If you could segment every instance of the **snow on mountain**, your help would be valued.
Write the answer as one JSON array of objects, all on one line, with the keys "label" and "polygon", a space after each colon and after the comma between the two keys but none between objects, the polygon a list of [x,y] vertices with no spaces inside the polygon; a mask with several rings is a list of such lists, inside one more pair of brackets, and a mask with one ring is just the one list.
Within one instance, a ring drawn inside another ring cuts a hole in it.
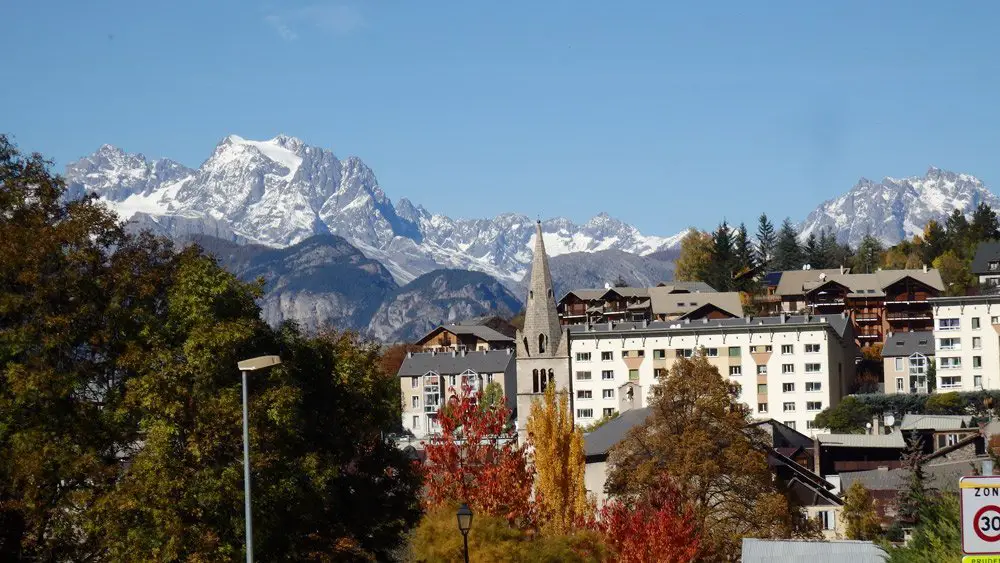
[{"label": "snow on mountain", "polygon": [[825,202],[810,214],[800,226],[800,237],[804,239],[814,232],[818,235],[821,229],[827,229],[835,234],[840,241],[856,246],[869,231],[887,246],[921,233],[925,225],[932,219],[943,222],[955,208],[969,215],[981,201],[995,208],[1000,204],[1000,199],[986,188],[980,180],[968,174],[960,174],[930,167],[925,176],[900,179],[886,177],[879,184],[863,178],[847,193]]},{"label": "snow on mountain", "polygon": [[[535,222],[525,215],[502,214],[490,219],[454,219],[430,212],[404,198],[395,207],[379,185],[373,171],[355,156],[340,160],[331,152],[282,134],[268,141],[253,141],[231,134],[220,142],[206,161],[195,171],[167,159],[150,161],[140,154],[130,154],[106,144],[95,153],[67,166],[65,174],[72,196],[94,191],[126,219],[133,218],[177,237],[200,233],[221,233],[226,238],[282,248],[294,245],[313,235],[331,233],[344,237],[369,257],[383,263],[400,285],[439,268],[475,269],[516,285],[530,264]],[[547,251],[553,255],[614,249],[641,255],[676,246],[684,233],[669,237],[646,236],[633,227],[602,213],[581,226],[560,217],[542,222]],[[211,224],[199,226],[199,218]]]}]

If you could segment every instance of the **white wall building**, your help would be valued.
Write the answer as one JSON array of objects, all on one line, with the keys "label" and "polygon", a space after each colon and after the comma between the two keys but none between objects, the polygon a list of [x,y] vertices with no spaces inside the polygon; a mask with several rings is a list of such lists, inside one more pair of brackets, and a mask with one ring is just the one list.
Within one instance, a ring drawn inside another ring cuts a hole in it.
[{"label": "white wall building", "polygon": [[577,424],[585,425],[609,414],[647,406],[657,377],[668,371],[677,358],[690,356],[701,350],[721,373],[741,385],[741,400],[750,406],[755,418],[777,420],[808,434],[812,434],[814,417],[825,408],[835,405],[849,392],[855,376],[855,360],[859,355],[850,321],[844,316],[784,316],[682,322],[625,323],[570,327],[569,342],[573,410]]},{"label": "white wall building", "polygon": [[932,303],[934,318],[934,337],[936,361],[936,388],[937,392],[960,391],[971,391],[985,389],[1000,389],[1000,295],[949,297],[935,298],[928,300]]}]

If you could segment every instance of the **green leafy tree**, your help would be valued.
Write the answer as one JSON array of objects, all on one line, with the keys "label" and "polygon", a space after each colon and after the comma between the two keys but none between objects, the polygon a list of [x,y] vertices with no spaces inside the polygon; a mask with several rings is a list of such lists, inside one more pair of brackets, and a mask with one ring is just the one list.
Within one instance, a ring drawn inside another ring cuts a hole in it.
[{"label": "green leafy tree", "polygon": [[925,413],[930,414],[955,415],[964,414],[968,403],[956,392],[948,392],[946,393],[937,393],[930,396],[925,403]]},{"label": "green leafy tree", "polygon": [[712,257],[712,236],[692,228],[680,242],[680,254],[675,264],[676,266],[674,276],[677,281],[706,281],[706,276]]},{"label": "green leafy tree", "polygon": [[762,270],[766,272],[773,269],[773,262],[775,250],[777,242],[777,235],[773,225],[768,218],[766,214],[762,214],[759,218],[756,237],[757,241],[757,261],[761,266]]},{"label": "green leafy tree", "polygon": [[971,273],[970,263],[961,257],[953,250],[948,250],[936,258],[933,263],[933,267],[939,271],[945,286],[947,295],[952,296],[958,296],[965,295],[968,289],[976,284],[976,279]]},{"label": "green leafy tree", "polygon": [[814,426],[828,429],[834,433],[863,433],[866,428],[866,424],[872,422],[872,412],[870,408],[853,396],[846,396],[835,406],[826,408],[817,415],[814,420]]},{"label": "green leafy tree", "polygon": [[502,387],[497,381],[492,381],[487,385],[483,391],[480,404],[481,408],[495,408],[505,404],[505,395]]},{"label": "green leafy tree", "polygon": [[798,240],[798,234],[790,219],[786,218],[782,224],[777,236],[773,261],[773,265],[774,269],[784,271],[801,269],[805,261],[805,256]]},{"label": "green leafy tree", "polygon": [[856,481],[849,487],[845,496],[842,517],[846,524],[845,536],[849,539],[871,541],[882,537],[882,530],[877,514],[874,500],[870,493],[860,482]]}]

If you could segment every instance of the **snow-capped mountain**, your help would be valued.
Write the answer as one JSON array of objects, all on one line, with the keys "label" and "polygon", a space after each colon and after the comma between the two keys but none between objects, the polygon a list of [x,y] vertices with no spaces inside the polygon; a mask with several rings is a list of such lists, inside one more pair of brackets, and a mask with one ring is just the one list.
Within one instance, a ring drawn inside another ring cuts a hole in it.
[{"label": "snow-capped mountain", "polygon": [[[521,280],[530,262],[535,222],[525,215],[503,214],[490,219],[455,219],[432,213],[404,198],[394,205],[380,187],[374,174],[357,156],[340,160],[330,151],[305,144],[299,139],[282,135],[267,141],[252,141],[233,135],[223,139],[197,171],[166,159],[150,161],[141,154],[130,154],[110,145],[102,146],[97,152],[67,166],[65,174],[71,196],[94,191],[123,216],[162,233],[179,236],[201,233],[276,247],[287,247],[316,234],[331,233],[344,237],[368,256],[384,264],[400,285],[441,267],[482,271],[510,284]],[[676,246],[684,233],[669,237],[646,236],[633,227],[602,213],[581,226],[560,217],[542,222],[547,251],[552,255],[615,249],[641,255]]]},{"label": "snow-capped mountain", "polygon": [[959,174],[931,167],[924,176],[899,179],[886,177],[879,184],[863,178],[847,193],[825,202],[810,214],[800,226],[801,239],[826,228],[841,240],[856,246],[867,233],[871,233],[885,244],[890,245],[922,232],[925,225],[932,219],[942,221],[956,208],[969,215],[981,201],[996,209],[1000,204],[1000,199],[986,188],[980,180],[968,174]]}]

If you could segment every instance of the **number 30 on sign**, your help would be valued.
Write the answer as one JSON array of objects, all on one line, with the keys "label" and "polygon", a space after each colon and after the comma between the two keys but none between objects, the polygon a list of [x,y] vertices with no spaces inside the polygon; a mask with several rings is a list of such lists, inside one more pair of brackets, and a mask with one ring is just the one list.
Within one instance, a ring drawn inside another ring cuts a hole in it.
[{"label": "number 30 on sign", "polygon": [[[1000,476],[961,477],[959,485],[961,496],[962,515],[961,519],[963,552],[968,555],[1000,555]],[[968,560],[981,560],[988,561],[994,558],[968,558]]]}]

